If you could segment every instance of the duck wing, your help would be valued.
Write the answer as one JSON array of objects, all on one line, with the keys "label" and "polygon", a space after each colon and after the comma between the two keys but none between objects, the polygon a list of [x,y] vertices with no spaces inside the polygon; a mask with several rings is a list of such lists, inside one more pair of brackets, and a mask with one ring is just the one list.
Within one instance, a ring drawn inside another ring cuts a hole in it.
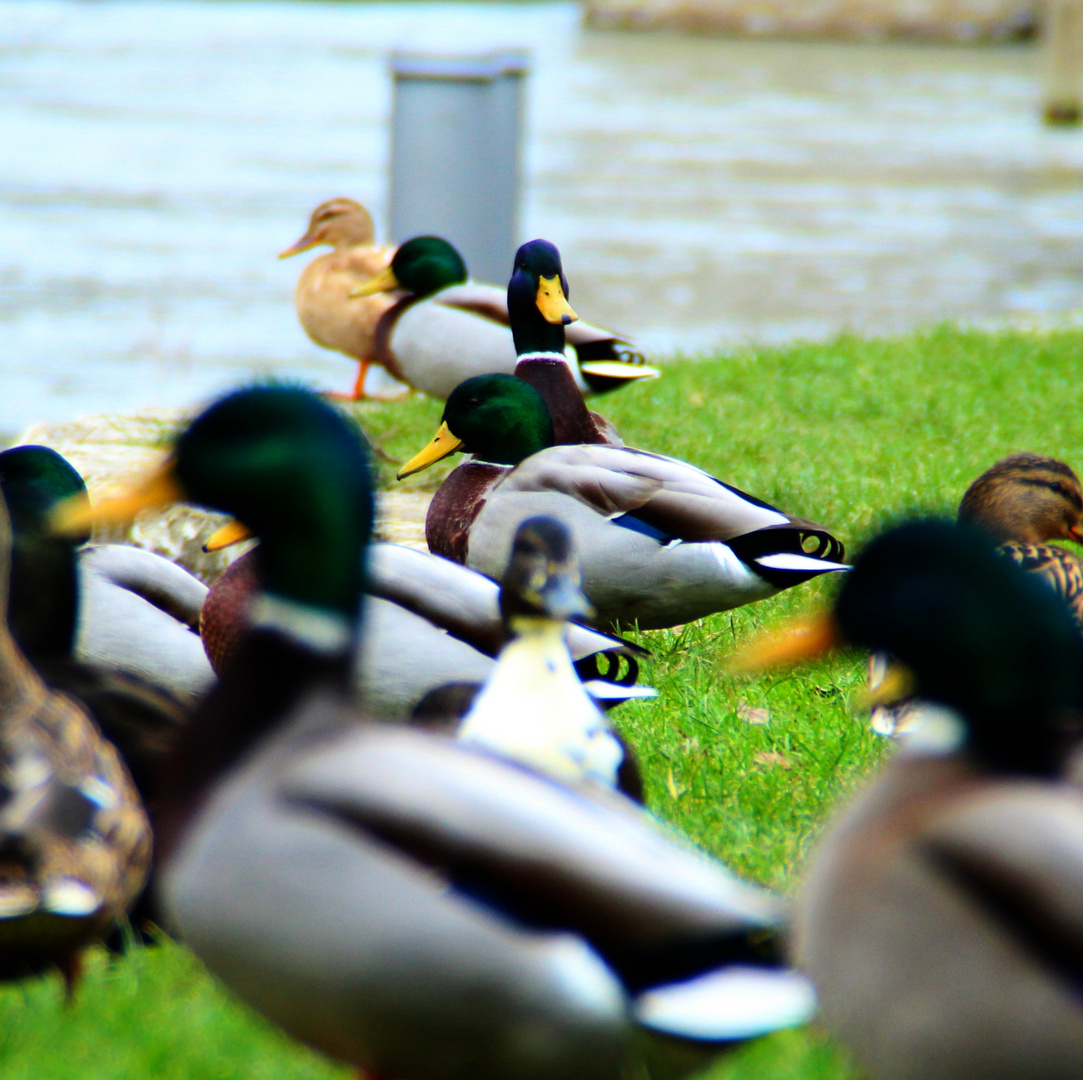
[{"label": "duck wing", "polygon": [[1078,989],[1083,986],[1083,857],[1083,792],[1067,784],[1020,783],[993,789],[965,801],[925,831],[919,849],[943,875],[960,889],[987,920],[1012,938],[1034,961]]},{"label": "duck wing", "polygon": [[[504,644],[504,631],[499,605],[499,585],[490,578],[453,562],[401,545],[378,543],[371,547],[369,557],[369,590],[372,595],[388,600],[420,616],[489,657],[495,658]],[[612,663],[619,656],[630,660],[647,655],[647,651],[614,635],[573,624],[569,627],[568,644],[574,660],[593,659],[604,653]],[[610,667],[611,663],[602,668],[592,664],[589,677],[597,677]],[[631,671],[635,664],[624,664]]]},{"label": "duck wing", "polygon": [[348,824],[446,875],[458,889],[532,927],[569,930],[583,936],[607,961],[631,990],[701,973],[727,961],[756,955],[756,941],[782,926],[784,907],[775,895],[739,880],[721,865],[678,839],[623,797],[592,784],[563,785],[523,767],[427,733],[372,724],[333,741],[284,774],[279,789],[283,798]]},{"label": "duck wing", "polygon": [[723,541],[731,546],[746,561],[757,560],[774,551],[804,552],[814,559],[840,561],[845,553],[842,544],[817,523],[789,515],[685,462],[633,449],[592,445],[554,447],[533,455],[502,480],[497,490],[500,495],[516,492],[556,492],[572,497],[619,526],[651,534],[662,543]]}]

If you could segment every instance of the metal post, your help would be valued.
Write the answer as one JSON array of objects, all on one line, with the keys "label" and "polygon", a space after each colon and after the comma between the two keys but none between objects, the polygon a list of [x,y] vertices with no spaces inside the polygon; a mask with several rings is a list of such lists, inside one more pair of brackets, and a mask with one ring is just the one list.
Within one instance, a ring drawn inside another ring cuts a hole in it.
[{"label": "metal post", "polygon": [[499,284],[508,280],[518,237],[523,77],[528,69],[525,53],[503,53],[469,57],[439,57],[402,53],[392,56],[394,95],[389,206],[391,239],[397,243],[419,234],[442,235],[459,249],[474,279]]},{"label": "metal post", "polygon": [[1083,0],[1045,0],[1043,24],[1042,72],[1043,116],[1047,124],[1073,126],[1083,122]]}]

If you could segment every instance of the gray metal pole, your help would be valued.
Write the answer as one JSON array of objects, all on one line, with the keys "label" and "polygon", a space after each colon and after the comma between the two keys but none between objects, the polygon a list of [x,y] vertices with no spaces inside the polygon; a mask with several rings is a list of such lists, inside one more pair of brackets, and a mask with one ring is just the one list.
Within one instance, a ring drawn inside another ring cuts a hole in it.
[{"label": "gray metal pole", "polygon": [[442,235],[460,250],[474,279],[499,284],[508,280],[517,243],[520,190],[523,81],[528,67],[525,53],[502,53],[460,57],[397,53],[391,58],[394,89],[390,183],[390,236],[395,244],[419,234]]},{"label": "gray metal pole", "polygon": [[1083,122],[1083,0],[1046,0],[1043,10],[1042,84],[1042,111],[1046,123],[1052,125],[1075,126]]}]

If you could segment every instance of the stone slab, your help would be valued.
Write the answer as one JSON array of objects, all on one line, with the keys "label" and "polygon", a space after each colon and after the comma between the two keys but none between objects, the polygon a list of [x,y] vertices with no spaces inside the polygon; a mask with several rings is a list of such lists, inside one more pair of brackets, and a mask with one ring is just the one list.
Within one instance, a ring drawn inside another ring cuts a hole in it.
[{"label": "stone slab", "polygon": [[[35,424],[23,431],[12,445],[38,444],[48,446],[62,454],[82,475],[94,502],[135,484],[165,459],[171,438],[187,418],[181,410],[145,410],[132,415],[95,415],[60,424]],[[242,545],[209,555],[201,550],[205,539],[226,520],[225,516],[185,504],[176,504],[163,510],[143,510],[128,527],[95,530],[95,541],[130,543],[167,557],[209,584],[236,558],[252,545]],[[379,539],[427,550],[424,537],[424,521],[431,493],[379,491],[377,495],[377,518],[375,533]]]}]

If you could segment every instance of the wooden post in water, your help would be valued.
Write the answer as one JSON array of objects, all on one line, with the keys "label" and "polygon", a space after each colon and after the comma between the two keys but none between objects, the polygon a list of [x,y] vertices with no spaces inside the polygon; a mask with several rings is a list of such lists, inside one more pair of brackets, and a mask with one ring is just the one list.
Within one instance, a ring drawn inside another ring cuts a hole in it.
[{"label": "wooden post in water", "polygon": [[1075,126],[1083,122],[1083,0],[1045,0],[1042,24],[1042,103],[1044,120],[1047,124],[1061,126]]},{"label": "wooden post in water", "polygon": [[474,280],[502,283],[509,279],[518,236],[523,80],[528,65],[524,53],[504,53],[465,57],[439,56],[400,53],[393,56],[394,97],[389,201],[391,238],[395,244],[418,234],[442,235],[460,250]]}]

